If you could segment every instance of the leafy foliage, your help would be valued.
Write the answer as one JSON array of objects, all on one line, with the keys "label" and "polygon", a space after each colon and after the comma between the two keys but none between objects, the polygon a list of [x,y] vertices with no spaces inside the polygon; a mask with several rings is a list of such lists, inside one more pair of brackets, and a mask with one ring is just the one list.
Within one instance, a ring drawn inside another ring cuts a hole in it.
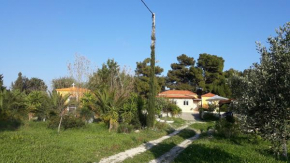
[{"label": "leafy foliage", "polygon": [[[146,97],[147,98],[149,94],[149,84],[150,78],[149,80],[150,74],[150,66],[148,65],[150,61],[150,58],[146,58],[143,62],[138,62],[136,63],[137,65],[135,72],[136,76],[135,85],[136,92],[142,96]],[[165,78],[160,76],[164,69],[158,66],[155,66],[155,72],[156,78],[155,82],[156,88],[156,92],[160,92],[163,88],[165,84]]]},{"label": "leafy foliage", "polygon": [[47,87],[44,81],[41,79],[34,77],[30,79],[28,79],[28,78],[24,76],[23,77],[21,72],[18,73],[18,78],[16,80],[11,86],[12,90],[18,90],[22,91],[20,92],[25,91],[27,95],[28,94],[34,91],[46,91],[47,89]]},{"label": "leafy foliage", "polygon": [[116,91],[104,90],[100,91],[98,91],[95,93],[97,100],[97,105],[99,108],[101,112],[101,116],[104,121],[109,125],[109,131],[111,131],[113,129],[117,129],[118,125],[118,121],[120,117],[119,113],[122,106],[123,106],[126,97],[122,95],[116,95]]},{"label": "leafy foliage", "polygon": [[233,69],[223,72],[224,62],[223,58],[215,55],[212,55],[205,53],[200,54],[196,64],[196,62],[193,57],[190,57],[184,54],[177,57],[178,63],[171,64],[171,68],[168,72],[166,80],[166,84],[170,89],[185,90],[189,90],[194,92],[198,92],[200,96],[202,92],[211,92],[222,96],[231,97],[231,91],[228,85],[228,80],[233,72],[238,72]]},{"label": "leafy foliage", "polygon": [[267,41],[271,44],[268,50],[259,43],[257,44],[258,50],[261,55],[260,63],[255,63],[250,69],[246,71],[243,77],[234,76],[231,81],[232,87],[234,90],[233,95],[237,100],[237,111],[243,115],[244,121],[244,127],[248,130],[253,130],[263,137],[271,141],[273,145],[273,149],[278,157],[283,150],[283,154],[287,159],[287,140],[289,140],[290,132],[290,101],[288,100],[290,97],[290,54],[290,23],[288,23],[276,30],[277,36],[275,37],[269,37]]},{"label": "leafy foliage", "polygon": [[171,64],[171,66],[172,70],[169,70],[167,76],[167,86],[172,89],[182,90],[186,90],[195,91],[199,85],[201,87],[204,85],[202,73],[202,69],[194,67],[195,63],[195,59],[184,54],[181,55],[177,57],[178,63],[175,63]]},{"label": "leafy foliage", "polygon": [[63,88],[67,88],[71,87],[73,83],[77,83],[75,79],[71,77],[62,77],[54,79],[52,81],[52,88],[55,89]]},{"label": "leafy foliage", "polygon": [[118,95],[125,94],[123,95],[127,97],[131,95],[129,94],[134,91],[134,79],[126,69],[121,70],[119,65],[118,64],[118,63],[113,60],[109,59],[105,65],[105,63],[103,64],[101,69],[99,69],[90,76],[88,84],[88,88],[93,91],[99,91],[103,90],[116,91],[115,94]]},{"label": "leafy foliage", "polygon": [[[46,118],[47,114],[48,114],[47,111],[49,107],[49,101],[47,93],[40,91],[32,91],[27,97],[26,104],[26,108],[29,114],[30,113],[34,113],[34,116],[36,116],[41,119]],[[30,121],[30,118],[29,119]]]}]

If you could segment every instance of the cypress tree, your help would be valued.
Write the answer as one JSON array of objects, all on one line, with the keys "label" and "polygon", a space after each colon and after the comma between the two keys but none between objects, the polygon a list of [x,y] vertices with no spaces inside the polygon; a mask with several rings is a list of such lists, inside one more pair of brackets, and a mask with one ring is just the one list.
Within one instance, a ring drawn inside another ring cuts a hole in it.
[{"label": "cypress tree", "polygon": [[155,15],[156,14],[152,13],[152,27],[151,44],[151,62],[150,67],[151,65],[150,80],[149,97],[148,104],[148,108],[147,125],[148,127],[152,127],[154,126],[155,110],[155,98],[156,94],[155,83],[155,39],[156,41],[155,34]]}]

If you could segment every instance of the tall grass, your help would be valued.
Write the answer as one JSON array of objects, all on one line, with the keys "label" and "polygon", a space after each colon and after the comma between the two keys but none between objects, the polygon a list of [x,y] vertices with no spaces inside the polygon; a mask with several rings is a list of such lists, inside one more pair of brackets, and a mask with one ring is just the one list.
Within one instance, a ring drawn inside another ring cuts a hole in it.
[{"label": "tall grass", "polygon": [[125,150],[134,147],[150,140],[155,139],[167,134],[167,132],[163,130],[163,131],[144,130],[139,133],[122,134],[114,132],[108,132],[107,126],[103,123],[86,125],[86,127],[78,129],[70,129],[62,131],[61,134],[57,134],[57,130],[47,129],[47,123],[43,122],[31,122],[25,124],[16,131],[6,131],[0,132],[0,162],[93,162],[98,161],[102,158]]}]

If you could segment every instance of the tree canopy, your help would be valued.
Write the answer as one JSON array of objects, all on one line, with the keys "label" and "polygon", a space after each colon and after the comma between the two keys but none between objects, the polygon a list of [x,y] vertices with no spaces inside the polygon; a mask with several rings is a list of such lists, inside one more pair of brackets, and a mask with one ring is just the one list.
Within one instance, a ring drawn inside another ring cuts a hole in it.
[{"label": "tree canopy", "polygon": [[76,83],[76,80],[74,78],[70,77],[59,77],[61,78],[53,79],[52,82],[52,88],[55,89],[63,88],[67,88],[71,87],[73,83]]},{"label": "tree canopy", "polygon": [[199,85],[203,86],[203,81],[202,72],[200,68],[195,67],[195,61],[193,57],[190,57],[184,54],[183,54],[177,57],[177,59],[178,63],[172,63],[171,66],[172,70],[169,70],[167,74],[167,85],[170,89],[185,90],[196,91],[196,90],[199,86]]},{"label": "tree canopy", "polygon": [[234,97],[237,101],[237,110],[244,118],[243,126],[254,130],[263,137],[270,140],[273,144],[272,148],[277,155],[283,152],[283,154],[287,159],[287,140],[289,140],[290,134],[290,89],[290,33],[290,23],[288,23],[276,30],[277,36],[267,38],[270,45],[268,49],[259,43],[257,44],[258,50],[261,55],[260,63],[256,63],[249,69],[245,72],[243,77],[239,76],[234,76],[231,81]]},{"label": "tree canopy", "polygon": [[[135,72],[136,76],[135,85],[135,89],[141,96],[148,97],[149,89],[149,85],[150,69],[151,69],[149,65],[150,61],[150,58],[146,58],[143,62],[138,62],[136,63],[137,65]],[[155,72],[156,78],[155,82],[156,86],[156,92],[160,92],[163,88],[165,84],[165,80],[164,77],[160,76],[164,69],[158,66],[155,66]]]},{"label": "tree canopy", "polygon": [[34,77],[30,79],[24,76],[23,77],[21,72],[19,72],[18,75],[18,77],[15,82],[13,82],[11,86],[12,90],[18,90],[22,92],[23,91],[25,91],[26,94],[28,94],[34,91],[46,91],[47,89],[47,87],[44,81],[41,79]]}]

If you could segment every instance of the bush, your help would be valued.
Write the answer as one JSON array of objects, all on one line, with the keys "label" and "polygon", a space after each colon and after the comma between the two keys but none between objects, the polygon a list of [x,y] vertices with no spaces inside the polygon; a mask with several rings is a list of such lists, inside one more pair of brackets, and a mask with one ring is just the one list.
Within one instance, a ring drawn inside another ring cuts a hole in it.
[{"label": "bush", "polygon": [[220,108],[219,106],[219,110],[222,112],[227,112],[228,111],[229,105],[227,104],[223,104]]},{"label": "bush", "polygon": [[79,118],[72,116],[65,116],[63,120],[62,125],[64,128],[64,129],[75,128],[79,128],[85,126],[85,123]]},{"label": "bush", "polygon": [[232,120],[232,118],[230,122],[226,119],[220,119],[220,120],[216,122],[216,124],[215,128],[218,134],[219,135],[227,138],[231,138],[236,137],[238,136],[240,132],[240,128],[237,122],[235,121],[237,120]]},{"label": "bush", "polygon": [[164,130],[168,129],[168,125],[166,123],[162,122],[160,122],[156,121],[155,126],[156,129],[160,130]]},{"label": "bush", "polygon": [[80,115],[84,120],[85,118],[86,122],[89,122],[92,118],[93,120],[94,114],[94,112],[92,111],[87,107],[84,107],[80,109]]},{"label": "bush", "polygon": [[176,115],[180,114],[182,110],[176,105],[174,104],[170,104],[169,107],[170,112],[173,117]]},{"label": "bush", "polygon": [[133,129],[133,126],[125,123],[121,124],[120,124],[117,130],[118,133],[131,133]]},{"label": "bush", "polygon": [[[72,116],[64,116],[62,122],[61,127],[65,128],[63,129],[75,128],[79,128],[85,126],[85,123],[79,118]],[[48,124],[48,128],[57,128],[59,124],[60,118],[61,117],[56,116],[52,118],[51,118]]]},{"label": "bush", "polygon": [[0,131],[9,130],[15,130],[21,126],[22,125],[22,121],[18,119],[14,118],[9,118],[11,119],[4,119],[6,120],[0,119]]},{"label": "bush", "polygon": [[213,113],[208,112],[204,112],[203,119],[203,120],[208,121],[217,121],[219,118]]},{"label": "bush", "polygon": [[48,125],[47,127],[53,129],[58,127],[60,119],[60,117],[56,116],[51,116],[49,120]]},{"label": "bush", "polygon": [[135,112],[133,117],[130,123],[130,126],[131,124],[134,128],[135,129],[140,129],[141,127],[142,126],[137,112]]}]

